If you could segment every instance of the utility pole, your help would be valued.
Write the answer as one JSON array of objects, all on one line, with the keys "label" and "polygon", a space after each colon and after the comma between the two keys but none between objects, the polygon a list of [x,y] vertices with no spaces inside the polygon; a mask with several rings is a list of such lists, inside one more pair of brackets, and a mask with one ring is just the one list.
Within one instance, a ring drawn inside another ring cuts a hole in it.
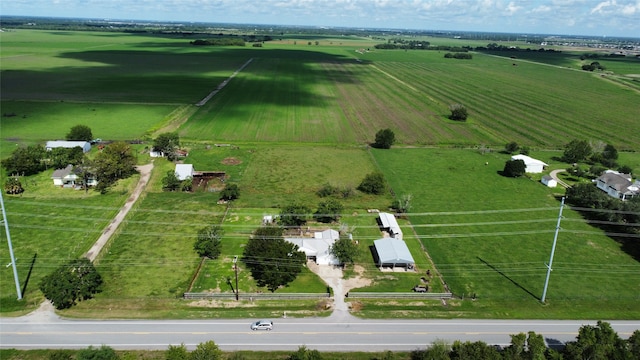
[{"label": "utility pole", "polygon": [[541,301],[543,303],[545,302],[548,285],[549,280],[552,269],[552,265],[557,242],[558,234],[560,229],[560,225],[561,221],[565,198],[563,196],[562,199],[558,217],[557,224],[555,232],[554,237],[549,263],[547,265],[548,270],[547,273],[542,296]]},{"label": "utility pole", "polygon": [[10,255],[11,262],[14,278],[17,294],[17,299],[22,301],[22,294],[19,281],[18,276],[16,265],[16,260],[13,251],[10,233],[7,219],[6,212],[3,199],[2,193],[0,190],[0,202],[2,213],[2,221],[4,225],[7,238]]},{"label": "utility pole", "polygon": [[235,273],[235,293],[236,301],[240,300],[239,299],[238,280],[238,266],[237,264],[238,256],[235,256],[233,260],[234,267]]}]

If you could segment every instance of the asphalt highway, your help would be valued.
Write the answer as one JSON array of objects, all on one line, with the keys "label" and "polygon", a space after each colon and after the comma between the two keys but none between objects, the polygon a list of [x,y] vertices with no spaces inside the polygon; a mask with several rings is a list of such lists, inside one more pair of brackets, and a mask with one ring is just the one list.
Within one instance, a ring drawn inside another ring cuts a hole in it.
[{"label": "asphalt highway", "polygon": [[[510,334],[532,331],[543,335],[549,346],[556,346],[575,339],[579,328],[585,324],[595,325],[595,321],[513,320],[363,320],[352,317],[348,319],[318,318],[292,319],[273,319],[275,328],[271,331],[251,331],[249,327],[253,319],[239,320],[163,321],[136,320],[116,321],[68,320],[57,318],[22,318],[0,318],[0,347],[21,349],[62,348],[74,349],[105,345],[118,349],[148,349],[165,350],[170,344],[177,345],[183,343],[190,349],[205,341],[212,340],[223,350],[295,350],[301,345],[322,351],[408,351],[425,347],[435,340],[444,340],[450,343],[456,340],[483,341],[490,344],[504,346],[510,343]],[[640,329],[640,321],[609,321],[621,337],[628,338],[634,330]]]}]

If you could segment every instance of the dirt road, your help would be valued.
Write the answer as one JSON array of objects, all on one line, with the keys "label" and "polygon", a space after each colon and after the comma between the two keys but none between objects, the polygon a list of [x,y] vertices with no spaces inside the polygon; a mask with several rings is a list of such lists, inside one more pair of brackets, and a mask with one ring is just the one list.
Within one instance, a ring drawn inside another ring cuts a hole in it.
[{"label": "dirt road", "polygon": [[99,238],[84,256],[93,262],[104,246],[115,232],[144,189],[150,178],[151,172],[153,168],[153,163],[135,167],[140,173],[140,178],[138,184],[131,195],[115,217],[104,230]]}]

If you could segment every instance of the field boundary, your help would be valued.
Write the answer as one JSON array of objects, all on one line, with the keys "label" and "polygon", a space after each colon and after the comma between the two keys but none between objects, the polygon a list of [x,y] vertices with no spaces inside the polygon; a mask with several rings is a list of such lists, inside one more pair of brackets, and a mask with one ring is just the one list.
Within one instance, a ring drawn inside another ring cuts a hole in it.
[{"label": "field boundary", "polygon": [[351,292],[347,294],[347,298],[354,299],[421,299],[453,299],[453,294],[449,292],[443,293],[420,293],[416,292],[412,293],[386,292]]},{"label": "field boundary", "polygon": [[[251,301],[256,300],[295,300],[318,299],[331,298],[331,293],[287,293],[283,294],[267,293],[239,293],[238,296],[239,300],[247,300]],[[193,293],[187,292],[183,294],[183,299],[188,300],[203,300],[207,299],[212,300],[216,299],[229,300],[235,300],[237,296],[233,293]]]},{"label": "field boundary", "polygon": [[214,96],[221,90],[240,72],[253,61],[253,58],[251,58],[246,62],[238,69],[228,78],[218,85],[216,89],[215,89],[211,92],[203,99],[197,103],[196,102],[196,106],[200,107],[204,105]]}]

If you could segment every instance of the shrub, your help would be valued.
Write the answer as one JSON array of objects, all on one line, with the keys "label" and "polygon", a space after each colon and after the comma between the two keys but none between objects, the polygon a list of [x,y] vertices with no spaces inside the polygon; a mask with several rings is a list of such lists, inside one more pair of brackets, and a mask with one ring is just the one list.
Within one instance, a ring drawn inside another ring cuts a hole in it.
[{"label": "shrub", "polygon": [[367,174],[357,189],[365,193],[378,195],[383,193],[385,190],[385,184],[384,175],[380,172],[376,172]]},{"label": "shrub", "polygon": [[451,114],[449,118],[452,120],[461,121],[466,121],[468,114],[467,108],[464,105],[460,104],[452,104],[450,107]]}]

